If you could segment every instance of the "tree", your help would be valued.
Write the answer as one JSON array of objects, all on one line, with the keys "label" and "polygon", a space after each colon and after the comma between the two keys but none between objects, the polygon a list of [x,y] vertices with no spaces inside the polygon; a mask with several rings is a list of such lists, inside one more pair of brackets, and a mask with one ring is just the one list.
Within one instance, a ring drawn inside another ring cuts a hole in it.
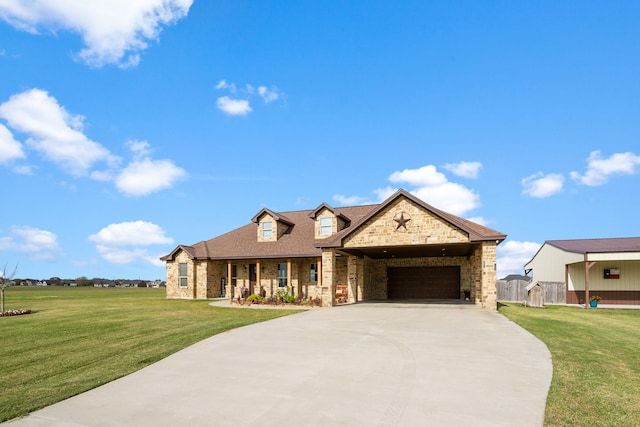
[{"label": "tree", "polygon": [[11,274],[7,276],[7,268],[6,264],[5,264],[1,273],[0,274],[0,313],[5,312],[5,302],[4,304],[5,289],[13,284],[13,278],[17,271],[18,266],[16,266]]}]

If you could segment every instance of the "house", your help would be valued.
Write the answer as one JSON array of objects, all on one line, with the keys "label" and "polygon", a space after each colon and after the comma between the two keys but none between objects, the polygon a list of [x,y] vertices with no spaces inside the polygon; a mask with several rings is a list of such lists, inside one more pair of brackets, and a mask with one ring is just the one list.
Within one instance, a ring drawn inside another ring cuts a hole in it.
[{"label": "house", "polygon": [[296,297],[319,299],[324,307],[336,305],[336,289],[346,302],[394,299],[463,299],[465,290],[470,290],[472,301],[488,310],[496,310],[496,247],[507,235],[437,209],[404,190],[399,190],[381,204],[335,208],[324,202],[313,210],[276,212],[266,208],[259,211],[248,224],[220,236],[188,246],[180,245],[161,259],[166,262],[166,298],[204,299],[224,296],[229,299],[236,299],[244,286],[250,294],[255,293],[270,297],[281,289],[290,289]]},{"label": "house", "polygon": [[524,275],[514,274],[510,274],[500,279],[500,281],[504,281],[508,282],[513,281],[519,281],[517,280],[524,281],[529,281],[530,277]]},{"label": "house", "polygon": [[599,295],[603,304],[640,304],[640,237],[619,238],[562,240],[549,240],[544,243],[532,259],[524,267],[526,274],[532,273],[532,282],[563,282],[566,287],[566,303],[571,304],[584,304],[589,301],[590,296]]}]

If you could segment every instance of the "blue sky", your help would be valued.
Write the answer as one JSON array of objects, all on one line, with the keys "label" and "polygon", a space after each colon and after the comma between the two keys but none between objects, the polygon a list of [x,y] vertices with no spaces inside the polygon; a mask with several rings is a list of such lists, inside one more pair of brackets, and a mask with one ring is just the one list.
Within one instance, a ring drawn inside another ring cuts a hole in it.
[{"label": "blue sky", "polygon": [[498,276],[519,272],[545,240],[638,236],[640,149],[640,9],[638,2],[581,2],[313,1],[94,0],[0,1],[0,177],[3,205],[0,221],[0,266],[18,266],[17,278],[86,277],[164,279],[164,267],[158,259],[179,244],[193,244],[246,224],[263,206],[275,211],[313,209],[323,202],[337,206],[379,202],[398,188],[405,188],[434,206],[506,233],[509,238],[498,247]]}]

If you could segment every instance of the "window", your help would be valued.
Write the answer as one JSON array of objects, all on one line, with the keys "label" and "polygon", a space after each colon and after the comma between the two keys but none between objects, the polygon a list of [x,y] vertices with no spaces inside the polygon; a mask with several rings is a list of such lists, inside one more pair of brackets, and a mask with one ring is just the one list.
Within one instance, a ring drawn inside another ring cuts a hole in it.
[{"label": "window", "polygon": [[330,235],[332,232],[332,218],[320,218],[320,235]]},{"label": "window", "polygon": [[310,282],[317,282],[318,276],[318,274],[317,263],[311,263],[310,266]]},{"label": "window", "polygon": [[236,264],[232,264],[231,269],[231,286],[235,287],[236,285],[237,287],[237,266]]},{"label": "window", "polygon": [[271,238],[272,236],[272,222],[270,221],[264,221],[266,222],[262,222],[262,237],[265,238]]},{"label": "window", "polygon": [[183,288],[188,286],[187,279],[187,264],[185,263],[179,263],[178,266],[179,266],[178,279],[179,283],[179,287],[183,287]]},{"label": "window", "polygon": [[279,263],[278,266],[278,287],[286,287],[288,283],[287,284],[288,271],[287,267],[287,263]]}]

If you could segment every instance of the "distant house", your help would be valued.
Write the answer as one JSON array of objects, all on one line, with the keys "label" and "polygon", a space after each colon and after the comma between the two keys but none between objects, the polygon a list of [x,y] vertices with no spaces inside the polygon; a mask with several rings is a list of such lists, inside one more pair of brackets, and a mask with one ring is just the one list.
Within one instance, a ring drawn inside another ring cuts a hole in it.
[{"label": "distant house", "polygon": [[121,280],[116,283],[117,288],[118,287],[146,287],[146,282],[142,280]]},{"label": "distant house", "polygon": [[464,299],[464,290],[470,290],[470,300],[488,310],[496,310],[496,247],[507,235],[437,209],[404,190],[400,190],[380,204],[335,208],[323,202],[316,209],[278,213],[265,208],[257,213],[248,224],[217,237],[188,246],[180,245],[161,259],[167,263],[166,298],[204,299],[224,296],[229,299],[238,298],[242,289],[269,297],[283,289],[290,289],[296,297],[319,299],[324,306],[331,306],[340,301],[356,302],[379,299]]},{"label": "distant house", "polygon": [[507,281],[507,282],[519,280],[526,281],[530,281],[530,277],[524,275],[514,274],[510,274],[506,276],[503,278],[499,280],[503,281]]},{"label": "distant house", "polygon": [[585,304],[592,295],[599,295],[601,304],[640,304],[640,237],[621,238],[564,240],[549,240],[545,242],[532,259],[524,267],[527,274],[532,273],[532,282],[563,282],[566,286],[566,303],[571,304]]},{"label": "distant house", "polygon": [[106,280],[102,279],[104,280],[98,280],[94,282],[94,287],[102,287],[106,288],[111,287],[115,287],[116,285],[115,281],[111,280]]}]

